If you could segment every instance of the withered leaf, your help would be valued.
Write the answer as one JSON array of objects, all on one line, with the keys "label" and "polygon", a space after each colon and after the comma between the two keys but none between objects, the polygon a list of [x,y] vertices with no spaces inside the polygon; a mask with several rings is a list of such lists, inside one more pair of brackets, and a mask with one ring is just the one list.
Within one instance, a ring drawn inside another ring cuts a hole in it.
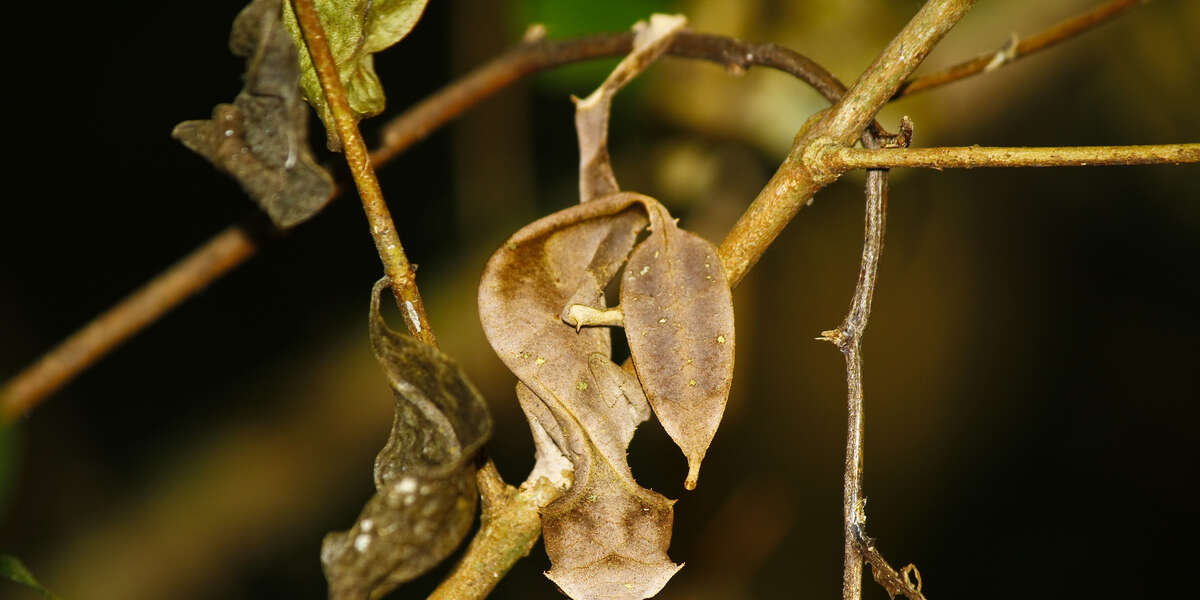
[{"label": "withered leaf", "polygon": [[[656,594],[683,565],[672,562],[667,553],[672,531],[674,501],[636,484],[624,454],[638,424],[649,417],[650,409],[636,379],[599,353],[589,356],[589,381],[598,388],[597,404],[570,407],[559,420],[566,435],[582,430],[586,451],[574,457],[574,481],[568,493],[543,509],[543,537],[552,566],[547,575],[567,595],[576,599],[648,598]],[[605,432],[604,436],[586,435],[599,429]],[[567,440],[567,449],[580,442]]]},{"label": "withered leaf", "polygon": [[650,212],[651,234],[634,249],[620,285],[620,300],[631,356],[641,383],[659,421],[686,456],[690,467],[684,484],[687,489],[695,489],[701,463],[722,418],[730,388],[734,359],[734,317],[730,287],[714,246],[705,239],[679,228],[663,206],[656,204],[646,206]]},{"label": "withered leaf", "polygon": [[[386,101],[383,87],[373,67],[373,55],[397,43],[409,33],[419,20],[428,0],[315,0],[314,4],[321,21],[352,111],[356,121],[383,112]],[[299,50],[300,82],[305,98],[316,110],[326,127],[328,145],[331,150],[340,150],[341,146],[336,127],[290,2],[284,1],[283,22]]]},{"label": "withered leaf", "polygon": [[184,121],[174,128],[172,136],[234,178],[278,227],[285,228],[298,224],[320,211],[331,199],[334,188],[331,175],[315,162],[307,141],[307,112],[297,86],[299,74],[296,49],[280,22],[280,0],[253,0],[235,19],[230,41],[231,52],[248,58],[244,87],[232,103],[215,106],[211,120]]},{"label": "withered leaf", "polygon": [[612,99],[616,93],[666,51],[674,37],[686,24],[686,18],[680,15],[653,14],[648,24],[640,21],[634,26],[635,36],[632,50],[617,66],[599,88],[582,100],[574,98],[576,105],[576,127],[580,151],[580,197],[582,202],[620,191],[611,166],[607,145],[607,138]]},{"label": "withered leaf", "polygon": [[611,361],[609,331],[595,328],[579,331],[563,322],[563,308],[572,302],[603,307],[603,290],[626,258],[646,221],[644,204],[655,200],[635,194],[624,193],[607,196],[560,211],[522,228],[491,258],[482,277],[479,300],[481,320],[491,345],[520,380],[518,397],[539,442],[539,467],[553,480],[562,481],[561,457],[573,465],[573,482],[568,493],[543,509],[543,531],[552,567],[547,576],[573,598],[645,598],[655,594],[680,567],[667,558],[673,514],[671,501],[636,484],[626,461],[626,449],[637,425],[649,417],[651,411],[636,380]]},{"label": "withered leaf", "polygon": [[431,568],[452,552],[467,533],[476,513],[477,497],[473,457],[491,433],[491,420],[485,402],[456,363],[433,347],[387,327],[379,311],[379,296],[388,284],[386,278],[375,285],[371,299],[370,330],[373,349],[388,378],[395,397],[395,416],[390,437],[375,461],[376,493],[368,502],[351,530],[328,534],[322,544],[322,564],[330,586],[330,598],[376,598]]}]

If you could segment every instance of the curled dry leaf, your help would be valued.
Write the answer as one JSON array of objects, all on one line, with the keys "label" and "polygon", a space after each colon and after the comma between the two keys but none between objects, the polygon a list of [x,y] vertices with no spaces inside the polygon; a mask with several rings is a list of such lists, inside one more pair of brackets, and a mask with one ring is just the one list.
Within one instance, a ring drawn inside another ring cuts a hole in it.
[{"label": "curled dry leaf", "polygon": [[431,568],[454,550],[468,532],[476,511],[477,498],[473,457],[491,433],[491,421],[485,402],[456,363],[433,347],[387,327],[379,311],[379,298],[388,281],[384,278],[373,288],[370,313],[370,330],[373,349],[388,378],[395,397],[395,417],[391,433],[375,462],[376,495],[369,500],[352,529],[327,535],[322,545],[322,564],[330,586],[330,598],[376,598]]},{"label": "curled dry leaf", "polygon": [[235,55],[248,57],[244,88],[232,103],[215,106],[212,120],[185,121],[176,126],[171,135],[233,177],[278,227],[285,228],[294,226],[320,211],[331,199],[334,187],[331,176],[315,162],[307,141],[307,111],[300,97],[297,85],[299,74],[296,49],[280,22],[280,0],[254,0],[235,19],[230,42],[231,50]]},{"label": "curled dry leaf", "polygon": [[667,558],[673,516],[672,501],[637,485],[626,461],[626,450],[636,426],[650,416],[649,407],[636,380],[611,361],[609,331],[591,328],[579,332],[562,321],[563,308],[572,303],[603,307],[603,289],[626,259],[646,221],[644,204],[656,201],[636,194],[615,194],[560,211],[522,228],[490,259],[482,279],[479,298],[481,321],[492,347],[520,380],[518,395],[539,443],[539,461],[550,478],[565,481],[561,467],[556,474],[549,467],[565,457],[573,467],[573,482],[568,493],[543,509],[543,531],[552,567],[548,576],[573,598],[645,598],[654,595],[680,567]]},{"label": "curled dry leaf", "polygon": [[[428,0],[315,0],[315,4],[356,121],[383,112],[386,101],[384,89],[373,67],[373,55],[397,43],[409,33],[419,20]],[[328,147],[337,152],[341,147],[335,123],[289,0],[284,1],[283,22],[299,50],[300,82],[305,98],[316,110],[326,127]]]},{"label": "curled dry leaf", "polygon": [[730,288],[715,246],[697,235],[679,229],[663,206],[649,205],[652,233],[634,249],[620,286],[620,303],[631,356],[641,383],[659,421],[687,458],[690,467],[684,485],[689,490],[696,486],[700,465],[722,418],[731,385],[734,359],[734,315]]},{"label": "curled dry leaf", "polygon": [[619,192],[619,188],[610,161],[607,145],[607,136],[612,100],[617,92],[658,58],[668,49],[674,36],[686,26],[686,18],[681,15],[653,14],[648,22],[639,22],[634,26],[635,36],[632,52],[624,58],[606,79],[604,83],[585,99],[572,98],[576,104],[575,120],[580,150],[580,202]]}]

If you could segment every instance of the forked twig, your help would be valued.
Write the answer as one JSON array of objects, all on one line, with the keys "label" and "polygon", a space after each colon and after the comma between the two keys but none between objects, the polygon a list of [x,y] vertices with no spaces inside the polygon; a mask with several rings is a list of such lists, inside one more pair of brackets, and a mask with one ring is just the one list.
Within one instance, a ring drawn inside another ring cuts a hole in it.
[{"label": "forked twig", "polygon": [[861,596],[861,576],[863,549],[859,543],[860,533],[865,521],[862,487],[864,423],[861,341],[869,319],[877,273],[885,239],[888,186],[886,170],[869,170],[866,185],[865,231],[859,276],[848,313],[839,328],[821,332],[819,340],[828,341],[836,345],[845,356],[848,406],[847,437],[843,493],[844,547],[843,600],[858,600]]}]

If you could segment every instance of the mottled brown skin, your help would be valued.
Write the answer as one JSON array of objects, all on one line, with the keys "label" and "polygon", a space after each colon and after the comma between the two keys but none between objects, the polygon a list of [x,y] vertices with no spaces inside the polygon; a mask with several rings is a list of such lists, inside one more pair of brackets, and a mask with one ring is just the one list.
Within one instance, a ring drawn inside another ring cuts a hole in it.
[{"label": "mottled brown skin", "polygon": [[171,135],[234,178],[279,228],[293,227],[320,211],[332,197],[334,189],[331,175],[315,162],[307,141],[308,110],[300,95],[297,50],[280,22],[280,0],[255,0],[240,13],[234,23],[230,44],[232,53],[247,57],[245,85],[232,104],[217,104],[211,120],[184,121],[175,127]]},{"label": "mottled brown skin", "polygon": [[672,501],[636,484],[626,461],[626,450],[637,425],[649,417],[650,409],[637,381],[610,360],[609,332],[591,327],[580,331],[562,321],[562,309],[571,302],[603,306],[603,290],[628,255],[639,231],[646,226],[645,205],[658,203],[638,194],[620,194],[597,199],[553,214],[522,228],[498,250],[486,266],[480,287],[480,313],[485,333],[502,360],[519,377],[518,396],[531,422],[544,429],[557,448],[538,450],[562,453],[574,467],[574,482],[566,495],[542,509],[543,532],[552,567],[547,576],[574,598],[643,598],[655,594],[679,567],[667,557],[673,517]]},{"label": "mottled brown skin", "polygon": [[377,492],[368,502],[351,530],[328,534],[322,544],[322,564],[330,585],[330,598],[376,598],[432,568],[458,546],[471,527],[477,509],[474,457],[491,433],[491,421],[485,402],[456,363],[433,347],[387,327],[379,312],[379,297],[389,283],[384,278],[373,289],[370,317],[372,347],[392,386],[396,403],[392,433],[374,463]]}]

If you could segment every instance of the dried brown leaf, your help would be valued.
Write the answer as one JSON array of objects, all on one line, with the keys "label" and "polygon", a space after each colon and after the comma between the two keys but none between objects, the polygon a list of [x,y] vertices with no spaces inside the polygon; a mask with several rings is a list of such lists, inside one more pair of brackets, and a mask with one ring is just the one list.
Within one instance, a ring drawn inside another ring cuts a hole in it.
[{"label": "dried brown leaf", "polygon": [[550,480],[564,483],[562,457],[573,465],[573,482],[567,494],[543,509],[543,530],[553,569],[547,575],[573,598],[646,598],[656,593],[680,567],[667,558],[673,512],[670,500],[637,485],[626,461],[626,450],[637,426],[651,413],[637,380],[611,361],[609,331],[595,328],[579,331],[563,322],[564,308],[571,304],[604,306],[603,289],[625,261],[640,231],[646,226],[645,205],[656,201],[640,195],[624,193],[607,196],[552,214],[519,230],[489,261],[480,285],[480,317],[491,345],[520,380],[518,395],[538,442],[539,467]]},{"label": "dried brown leaf", "polygon": [[723,416],[732,378],[734,358],[734,317],[730,288],[715,247],[705,239],[679,228],[663,206],[656,204],[646,206],[650,212],[651,234],[634,249],[621,282],[620,299],[626,335],[637,374],[660,423],[688,458],[689,468],[685,488],[695,488],[701,463]]},{"label": "dried brown leaf", "polygon": [[619,187],[611,167],[607,144],[608,126],[612,100],[616,93],[666,51],[674,37],[686,24],[686,19],[681,15],[653,14],[648,22],[639,22],[634,27],[635,37],[632,51],[616,67],[601,86],[584,99],[573,98],[576,104],[576,126],[580,150],[580,202],[619,192]]},{"label": "dried brown leaf", "polygon": [[377,283],[371,295],[370,328],[373,349],[388,378],[395,397],[395,417],[391,433],[375,462],[376,495],[370,499],[351,530],[327,535],[322,545],[322,564],[330,584],[330,598],[374,598],[425,572],[452,552],[467,534],[476,512],[477,498],[473,457],[490,435],[491,423],[486,404],[455,362],[433,347],[387,327],[379,311],[379,298],[387,283],[386,278]]},{"label": "dried brown leaf", "polygon": [[245,85],[232,104],[218,104],[211,120],[186,121],[176,126],[171,135],[234,178],[278,227],[285,228],[298,224],[320,211],[331,199],[334,187],[330,174],[316,163],[307,143],[307,111],[298,86],[299,72],[296,49],[280,20],[280,0],[254,0],[235,19],[230,41],[231,52],[247,58]]}]

